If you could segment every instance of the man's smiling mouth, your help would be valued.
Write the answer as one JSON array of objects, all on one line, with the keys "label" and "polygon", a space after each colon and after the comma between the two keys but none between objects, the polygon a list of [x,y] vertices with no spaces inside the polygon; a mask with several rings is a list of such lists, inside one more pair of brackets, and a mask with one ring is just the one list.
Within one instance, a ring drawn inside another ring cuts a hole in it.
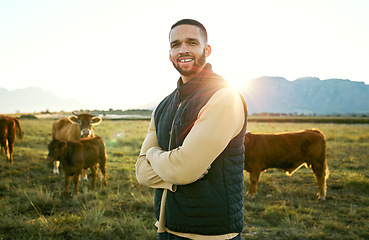
[{"label": "man's smiling mouth", "polygon": [[180,59],[179,62],[182,63],[187,63],[192,61],[194,60],[189,58],[187,59]]}]

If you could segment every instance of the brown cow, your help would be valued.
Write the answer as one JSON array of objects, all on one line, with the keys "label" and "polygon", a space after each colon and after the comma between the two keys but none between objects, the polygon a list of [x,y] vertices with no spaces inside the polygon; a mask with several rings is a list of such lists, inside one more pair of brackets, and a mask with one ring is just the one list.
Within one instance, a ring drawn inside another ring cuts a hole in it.
[{"label": "brown cow", "polygon": [[17,118],[12,117],[8,116],[0,115],[0,139],[1,153],[4,154],[4,149],[5,151],[6,157],[8,162],[13,163],[13,157],[14,143],[16,135],[17,130],[18,132],[18,136],[21,140],[23,137],[24,133]]},{"label": "brown cow", "polygon": [[[77,114],[73,113],[74,115],[67,117],[64,116],[59,119],[53,123],[52,130],[52,139],[56,139],[62,141],[72,141],[87,137],[94,137],[94,133],[91,126],[98,125],[103,120],[99,117],[94,117],[93,115],[86,113]],[[53,170],[54,174],[59,174],[59,161],[55,161]],[[87,180],[87,176],[84,170],[81,177]]]},{"label": "brown cow", "polygon": [[329,172],[326,157],[326,146],[325,137],[322,132],[316,129],[303,130],[305,131],[275,134],[254,134],[250,132],[246,133],[244,142],[245,148],[245,170],[250,173],[250,183],[248,191],[249,196],[254,197],[257,189],[257,184],[260,178],[261,171],[271,168],[278,168],[286,172],[290,176],[303,165],[309,168],[311,168],[317,180],[319,189],[318,195],[320,199],[325,199],[326,195],[326,180],[329,176]]},{"label": "brown cow", "polygon": [[92,177],[91,187],[92,189],[96,186],[97,170],[97,163],[99,164],[103,177],[103,184],[107,186],[107,177],[106,166],[107,158],[105,144],[101,137],[97,136],[98,137],[86,138],[74,141],[61,141],[54,139],[49,143],[48,148],[49,152],[48,159],[57,160],[61,162],[65,178],[65,189],[63,193],[64,197],[69,195],[69,187],[71,179],[71,176],[74,176],[73,180],[74,184],[74,193],[78,195],[78,188],[79,176],[81,173],[82,169],[86,169],[90,168]]}]

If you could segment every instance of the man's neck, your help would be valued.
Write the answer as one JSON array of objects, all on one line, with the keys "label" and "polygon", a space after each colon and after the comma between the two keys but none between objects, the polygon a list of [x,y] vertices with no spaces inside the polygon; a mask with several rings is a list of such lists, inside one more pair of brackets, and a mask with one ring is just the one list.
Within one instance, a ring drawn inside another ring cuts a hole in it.
[{"label": "man's neck", "polygon": [[186,75],[186,76],[181,75],[182,83],[184,84],[186,83],[197,76],[204,68],[207,65],[205,64],[195,73],[190,75]]}]

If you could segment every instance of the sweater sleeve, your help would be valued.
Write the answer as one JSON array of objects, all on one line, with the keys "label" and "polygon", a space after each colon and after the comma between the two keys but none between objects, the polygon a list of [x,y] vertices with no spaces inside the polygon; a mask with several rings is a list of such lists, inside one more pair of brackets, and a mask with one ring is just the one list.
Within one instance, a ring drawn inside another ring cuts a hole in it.
[{"label": "sweater sleeve", "polygon": [[164,151],[157,146],[154,146],[147,151],[147,157],[150,161],[153,169],[164,181],[179,185],[189,184],[198,180],[201,176],[226,147],[231,140],[242,130],[245,119],[245,115],[242,100],[237,90],[229,88],[224,88],[215,93],[205,106],[199,112],[198,117],[183,143],[183,145],[170,151]]},{"label": "sweater sleeve", "polygon": [[153,188],[159,188],[168,189],[174,192],[175,188],[173,184],[166,182],[154,171],[151,165],[146,156],[147,150],[153,147],[158,147],[158,143],[156,135],[156,131],[154,121],[154,113],[153,113],[149,127],[148,133],[142,145],[139,157],[137,161],[135,166],[136,170],[136,177],[139,183],[146,186]]}]

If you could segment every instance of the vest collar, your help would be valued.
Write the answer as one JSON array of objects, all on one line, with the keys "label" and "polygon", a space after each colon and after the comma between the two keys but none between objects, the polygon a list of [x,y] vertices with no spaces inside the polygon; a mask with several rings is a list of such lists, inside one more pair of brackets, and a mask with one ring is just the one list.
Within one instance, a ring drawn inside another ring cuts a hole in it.
[{"label": "vest collar", "polygon": [[200,85],[202,83],[208,79],[208,75],[209,76],[213,75],[212,66],[208,62],[205,66],[198,75],[197,75],[192,79],[184,84],[183,85],[182,80],[180,77],[177,83],[177,88],[179,95],[181,101],[182,101],[187,98],[190,94],[194,93],[196,90]]}]

